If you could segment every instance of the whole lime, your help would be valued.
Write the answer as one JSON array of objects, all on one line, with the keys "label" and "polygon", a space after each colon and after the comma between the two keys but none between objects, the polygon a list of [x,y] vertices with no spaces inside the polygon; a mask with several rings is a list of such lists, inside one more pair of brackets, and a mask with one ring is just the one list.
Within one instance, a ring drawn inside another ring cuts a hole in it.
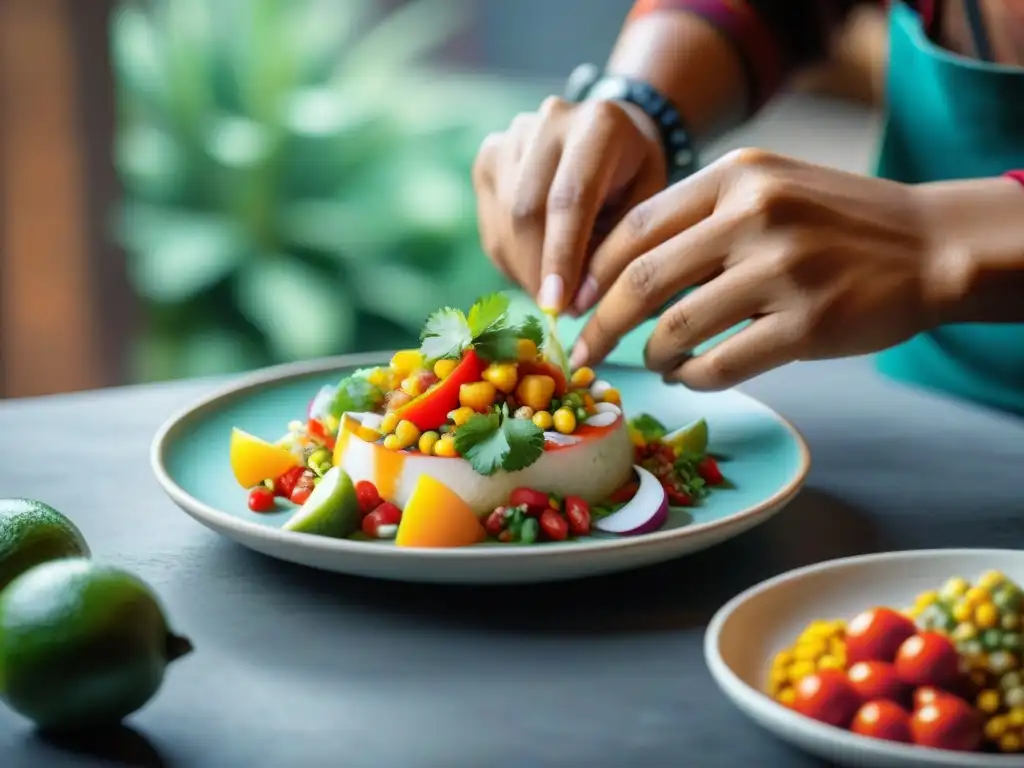
[{"label": "whole lime", "polygon": [[83,558],[70,558],[43,563],[18,576],[0,595],[0,696],[10,707],[45,729],[72,730],[113,725],[146,704],[161,686],[167,664],[192,650],[188,640],[170,633],[163,609],[149,587],[130,573]]},{"label": "whole lime", "polygon": [[41,502],[29,499],[0,499],[0,591],[16,577],[35,565],[52,560],[67,557],[89,557],[90,550],[81,532],[71,520],[53,508]]}]

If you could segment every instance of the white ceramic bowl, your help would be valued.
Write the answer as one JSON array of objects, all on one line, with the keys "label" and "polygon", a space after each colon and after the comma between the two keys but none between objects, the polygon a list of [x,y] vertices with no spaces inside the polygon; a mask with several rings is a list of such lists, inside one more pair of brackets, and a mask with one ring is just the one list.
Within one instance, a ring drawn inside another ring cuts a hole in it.
[{"label": "white ceramic bowl", "polygon": [[729,699],[751,719],[780,738],[812,754],[845,766],[888,768],[947,766],[959,768],[1006,768],[1024,765],[1024,756],[956,753],[898,744],[867,738],[814,721],[777,704],[763,692],[772,657],[793,642],[802,629],[813,619],[850,619],[863,610],[882,605],[901,607],[911,604],[917,593],[940,586],[948,578],[957,574],[971,580],[990,568],[1000,570],[1019,583],[1024,582],[1024,552],[1013,550],[980,550],[952,549],[896,552],[834,560],[788,572],[749,589],[726,604],[712,619],[705,636],[705,658],[714,679]]}]

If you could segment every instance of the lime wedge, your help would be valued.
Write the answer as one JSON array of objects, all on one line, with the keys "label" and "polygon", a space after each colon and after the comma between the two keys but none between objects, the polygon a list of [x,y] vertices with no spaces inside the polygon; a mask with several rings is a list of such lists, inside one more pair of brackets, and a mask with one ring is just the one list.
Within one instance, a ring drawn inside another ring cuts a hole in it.
[{"label": "lime wedge", "polygon": [[322,478],[301,508],[285,523],[282,529],[292,531],[336,538],[343,538],[352,534],[360,527],[360,509],[353,483],[349,475],[339,467],[333,467]]},{"label": "lime wedge", "polygon": [[706,453],[708,442],[708,427],[706,421],[702,418],[690,424],[667,434],[662,438],[662,442],[671,446],[679,453],[700,455]]}]

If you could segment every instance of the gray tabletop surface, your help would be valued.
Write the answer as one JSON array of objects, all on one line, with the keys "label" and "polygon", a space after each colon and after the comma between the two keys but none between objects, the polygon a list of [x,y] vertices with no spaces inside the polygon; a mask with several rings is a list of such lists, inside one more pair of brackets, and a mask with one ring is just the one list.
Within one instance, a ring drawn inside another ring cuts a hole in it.
[{"label": "gray tabletop surface", "polygon": [[154,431],[169,413],[211,389],[212,382],[192,382],[0,403],[0,495],[39,497],[75,517],[100,558],[130,567],[158,589],[177,628],[193,638],[198,651],[173,667],[159,697],[131,719],[131,728],[94,744],[60,745],[45,741],[15,715],[0,710],[0,766],[28,767],[114,765],[171,766],[517,767],[522,766],[819,766],[744,720],[717,690],[701,658],[702,633],[712,613],[738,591],[787,569],[839,556],[893,549],[960,546],[1013,547],[1024,545],[1024,422],[887,382],[863,359],[792,365],[751,382],[745,389],[792,419],[808,438],[814,461],[808,485],[792,504],[767,524],[707,552],[641,571],[594,580],[519,588],[438,588],[374,582],[313,571],[271,560],[218,537],[177,510],[162,494],[149,472],[147,450]]}]

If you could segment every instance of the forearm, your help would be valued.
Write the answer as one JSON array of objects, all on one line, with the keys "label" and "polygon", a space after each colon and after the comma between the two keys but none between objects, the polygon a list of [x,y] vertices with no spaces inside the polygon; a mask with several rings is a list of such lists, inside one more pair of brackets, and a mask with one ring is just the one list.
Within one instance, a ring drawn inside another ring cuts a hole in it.
[{"label": "forearm", "polygon": [[933,243],[933,262],[930,294],[937,309],[936,316],[943,323],[1024,323],[1024,179],[1001,178],[946,182],[923,185],[919,188],[924,202],[925,224]]},{"label": "forearm", "polygon": [[769,99],[793,71],[827,53],[829,34],[858,0],[749,0],[745,2],[727,2],[723,0],[637,0],[608,64],[611,71],[649,82],[670,98],[699,142],[705,142],[739,124]]}]

